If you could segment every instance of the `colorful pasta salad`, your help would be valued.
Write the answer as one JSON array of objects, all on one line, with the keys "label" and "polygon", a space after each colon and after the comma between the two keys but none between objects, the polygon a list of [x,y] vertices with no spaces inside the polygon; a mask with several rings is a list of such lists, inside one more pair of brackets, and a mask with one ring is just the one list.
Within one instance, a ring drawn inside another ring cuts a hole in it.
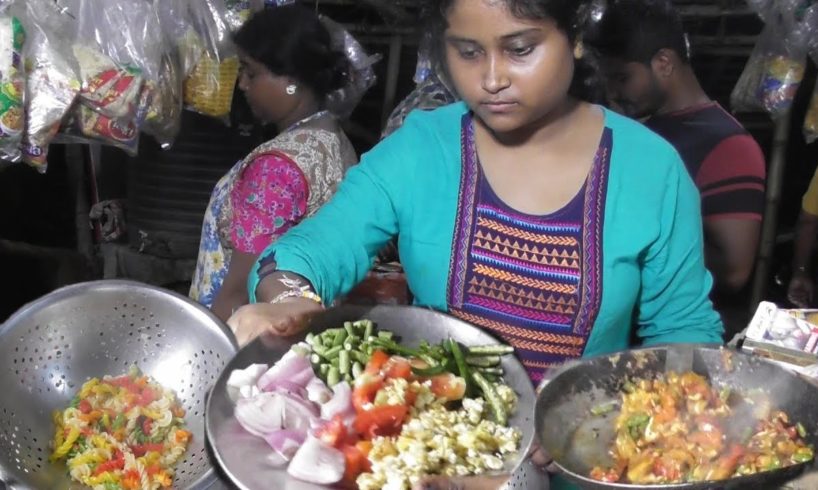
[{"label": "colorful pasta salad", "polygon": [[93,378],[84,384],[67,409],[54,412],[55,434],[51,462],[64,460],[73,479],[98,490],[152,490],[171,487],[174,473],[173,467],[183,456],[191,439],[191,434],[184,426],[184,411],[174,394],[132,367],[128,374],[116,377]]}]

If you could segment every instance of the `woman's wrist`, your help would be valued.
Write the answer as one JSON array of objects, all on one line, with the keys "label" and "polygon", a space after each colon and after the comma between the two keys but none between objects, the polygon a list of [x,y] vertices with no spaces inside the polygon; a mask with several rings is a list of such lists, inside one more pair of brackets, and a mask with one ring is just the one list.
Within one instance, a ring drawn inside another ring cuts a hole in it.
[{"label": "woman's wrist", "polygon": [[272,302],[283,295],[292,296],[300,295],[305,297],[315,295],[317,297],[309,281],[297,274],[283,271],[275,271],[262,278],[257,287],[256,292],[258,302]]}]

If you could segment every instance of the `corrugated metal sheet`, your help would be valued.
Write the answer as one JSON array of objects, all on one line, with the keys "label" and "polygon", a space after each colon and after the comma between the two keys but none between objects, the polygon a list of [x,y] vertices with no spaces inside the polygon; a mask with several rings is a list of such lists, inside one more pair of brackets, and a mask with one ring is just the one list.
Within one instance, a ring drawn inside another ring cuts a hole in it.
[{"label": "corrugated metal sheet", "polygon": [[196,258],[204,213],[213,187],[232,165],[250,151],[258,141],[257,137],[241,135],[237,129],[228,127],[217,121],[186,112],[183,121],[183,130],[172,149],[163,152],[152,141],[141,145],[138,158],[130,159],[128,173],[128,233],[131,244],[146,253],[169,258]]}]

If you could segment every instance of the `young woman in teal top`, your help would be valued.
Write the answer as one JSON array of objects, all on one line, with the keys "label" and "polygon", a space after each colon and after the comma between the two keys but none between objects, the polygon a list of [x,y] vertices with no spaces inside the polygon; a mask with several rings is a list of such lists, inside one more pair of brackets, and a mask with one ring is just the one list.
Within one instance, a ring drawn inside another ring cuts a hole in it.
[{"label": "young woman in teal top", "polygon": [[431,112],[410,114],[402,128],[376,146],[347,175],[334,198],[313,217],[294,228],[265,251],[249,277],[248,290],[253,304],[240,308],[228,322],[242,344],[265,331],[286,335],[297,332],[306,317],[362,281],[384,243],[398,235],[401,260],[417,304],[448,312],[487,329],[514,345],[535,384],[547,369],[572,358],[612,352],[632,346],[679,342],[721,343],[722,325],[708,298],[712,281],[703,264],[702,227],[698,194],[674,148],[641,125],[587,102],[594,87],[590,48],[582,39],[599,19],[596,2],[569,0],[438,0],[435,4],[450,76],[463,101]]}]

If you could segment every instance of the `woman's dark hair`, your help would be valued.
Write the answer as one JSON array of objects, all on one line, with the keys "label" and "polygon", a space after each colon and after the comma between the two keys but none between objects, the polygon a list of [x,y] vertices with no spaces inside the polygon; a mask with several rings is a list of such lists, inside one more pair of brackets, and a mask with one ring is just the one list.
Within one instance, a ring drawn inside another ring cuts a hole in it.
[{"label": "woman's dark hair", "polygon": [[[573,42],[583,42],[583,58],[576,60],[574,76],[569,92],[572,96],[591,102],[602,102],[605,98],[598,53],[593,49],[598,27],[607,8],[607,0],[502,0],[506,7],[514,16],[523,19],[553,19],[560,30]],[[429,0],[424,7],[423,13],[436,39],[437,56],[442,56],[443,33],[447,27],[446,15],[457,0]]]},{"label": "woman's dark hair", "polygon": [[275,75],[291,77],[309,88],[319,97],[324,97],[329,93],[344,86],[350,67],[349,62],[344,53],[335,49],[332,44],[329,32],[313,11],[299,5],[288,5],[261,11],[252,16],[233,36],[233,40],[240,50],[253,59],[263,64]]}]

